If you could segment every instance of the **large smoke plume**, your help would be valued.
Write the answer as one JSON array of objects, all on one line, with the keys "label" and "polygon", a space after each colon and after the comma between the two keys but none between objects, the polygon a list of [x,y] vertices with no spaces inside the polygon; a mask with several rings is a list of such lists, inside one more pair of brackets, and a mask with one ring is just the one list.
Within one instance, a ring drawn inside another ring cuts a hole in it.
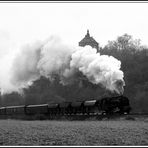
[{"label": "large smoke plume", "polygon": [[117,94],[123,93],[123,87],[125,84],[123,79],[124,75],[122,71],[120,70],[121,66],[121,62],[113,57],[106,55],[100,55],[96,49],[89,46],[81,47],[73,47],[69,45],[62,43],[61,39],[57,37],[50,37],[49,39],[43,42],[39,41],[32,44],[23,46],[21,50],[9,60],[9,64],[8,67],[4,61],[8,61],[6,56],[1,62],[0,86],[3,93],[7,93],[13,91],[19,91],[23,88],[28,86],[35,80],[40,78],[40,76],[44,76],[50,79],[51,81],[54,80],[54,75],[58,75],[60,79],[60,83],[64,85],[68,85],[80,80],[83,75],[90,83],[101,85],[105,88],[113,92],[119,93]]}]

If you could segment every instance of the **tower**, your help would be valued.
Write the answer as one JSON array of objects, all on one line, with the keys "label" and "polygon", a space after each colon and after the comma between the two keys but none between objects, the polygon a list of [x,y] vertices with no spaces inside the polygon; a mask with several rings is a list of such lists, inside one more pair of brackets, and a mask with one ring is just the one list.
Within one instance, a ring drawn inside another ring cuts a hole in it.
[{"label": "tower", "polygon": [[89,45],[93,48],[96,48],[98,53],[99,49],[99,45],[98,42],[96,42],[94,38],[90,36],[89,31],[88,29],[87,32],[87,33],[83,39],[79,42],[79,46],[85,47],[83,46]]}]

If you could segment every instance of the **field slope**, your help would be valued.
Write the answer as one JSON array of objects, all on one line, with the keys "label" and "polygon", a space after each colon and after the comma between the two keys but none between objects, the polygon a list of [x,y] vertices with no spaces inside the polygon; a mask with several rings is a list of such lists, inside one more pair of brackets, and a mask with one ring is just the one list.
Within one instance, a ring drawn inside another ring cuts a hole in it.
[{"label": "field slope", "polygon": [[88,146],[115,145],[136,145],[134,146],[143,145],[148,145],[148,121],[130,121],[126,120],[122,121],[114,121],[110,120],[104,121],[52,121],[48,120],[44,121],[29,121],[13,120],[7,119],[9,120],[0,120],[0,145],[31,145],[37,145],[35,146],[44,145],[50,146],[53,145],[70,146],[77,145]]}]

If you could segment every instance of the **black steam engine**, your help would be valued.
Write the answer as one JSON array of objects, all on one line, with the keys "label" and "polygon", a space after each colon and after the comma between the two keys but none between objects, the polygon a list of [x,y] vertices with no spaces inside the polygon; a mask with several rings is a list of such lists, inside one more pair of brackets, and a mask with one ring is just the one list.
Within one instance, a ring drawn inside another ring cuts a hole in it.
[{"label": "black steam engine", "polygon": [[54,103],[45,104],[35,105],[31,105],[13,106],[1,107],[0,110],[0,115],[2,116],[23,115],[35,115],[40,114],[45,115],[49,117],[52,116],[61,115],[76,115],[80,114],[85,115],[89,115],[93,114],[97,115],[102,114],[100,115],[105,114],[109,115],[117,113],[122,114],[129,114],[131,109],[128,98],[124,96],[118,96],[114,97],[108,97],[97,100],[93,100],[78,102],[72,102]]}]

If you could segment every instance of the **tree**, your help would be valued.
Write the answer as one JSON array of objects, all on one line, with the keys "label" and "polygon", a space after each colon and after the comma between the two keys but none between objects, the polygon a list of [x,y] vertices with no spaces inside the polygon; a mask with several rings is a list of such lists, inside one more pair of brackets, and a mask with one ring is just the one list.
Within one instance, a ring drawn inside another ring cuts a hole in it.
[{"label": "tree", "polygon": [[109,41],[107,45],[101,50],[101,54],[105,54],[114,56],[116,58],[121,61],[121,69],[124,73],[124,78],[126,86],[125,85],[125,90],[124,94],[128,96],[129,96],[130,99],[132,104],[137,110],[142,112],[144,111],[148,111],[146,108],[146,105],[143,104],[148,104],[147,93],[148,85],[148,76],[147,78],[148,72],[148,48],[145,46],[141,45],[140,41],[142,40],[138,39],[133,39],[133,37],[131,35],[125,34],[124,35],[117,37],[118,38],[114,41]]}]

